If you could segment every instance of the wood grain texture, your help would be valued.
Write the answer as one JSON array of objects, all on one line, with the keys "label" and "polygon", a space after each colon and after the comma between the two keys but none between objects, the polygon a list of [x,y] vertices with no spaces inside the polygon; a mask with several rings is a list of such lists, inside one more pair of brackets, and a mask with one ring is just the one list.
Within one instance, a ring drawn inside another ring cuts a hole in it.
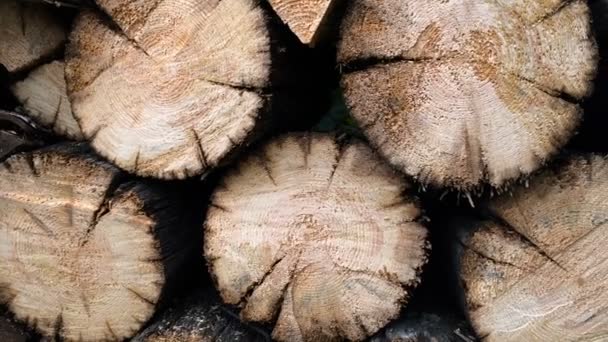
[{"label": "wood grain texture", "polygon": [[329,14],[330,10],[334,7],[337,0],[269,0],[269,2],[277,13],[296,35],[302,43],[310,45],[315,45],[319,37],[320,30]]},{"label": "wood grain texture", "polygon": [[223,184],[214,193],[206,221],[205,254],[223,300],[242,307],[241,316],[247,320],[259,322],[276,322],[272,337],[281,341],[310,341],[339,339],[362,340],[377,331],[397,315],[410,294],[410,289],[418,284],[420,267],[426,263],[426,229],[416,221],[422,213],[415,200],[403,193],[411,186],[384,163],[363,143],[357,142],[339,146],[331,135],[301,133],[284,136],[270,142],[245,159],[223,179]]},{"label": "wood grain texture", "polygon": [[343,72],[342,84],[348,106],[370,140],[393,165],[422,182],[468,190],[486,182],[498,188],[517,178],[535,171],[564,145],[574,133],[581,118],[580,101],[590,93],[597,63],[597,53],[590,29],[589,10],[584,0],[523,1],[508,1],[373,0],[351,1],[342,25],[338,56]]},{"label": "wood grain texture", "polygon": [[121,168],[139,175],[175,179],[201,174],[213,168],[238,147],[249,143],[251,136],[259,129],[272,94],[270,81],[272,68],[271,51],[276,42],[271,40],[266,15],[258,2],[253,0],[187,0],[145,1],[99,0],[98,4],[109,14],[118,26],[113,28],[92,12],[84,12],[76,21],[67,52],[66,79],[74,113],[81,124],[85,136],[90,139],[94,148]]},{"label": "wood grain texture", "polygon": [[83,140],[84,138],[79,125],[72,114],[70,101],[67,96],[66,85],[64,75],[65,64],[61,61],[53,61],[53,62],[43,65],[33,70],[26,79],[18,82],[12,86],[12,91],[15,96],[23,105],[27,113],[38,122],[42,125],[50,128],[57,134],[75,140]]},{"label": "wood grain texture", "polygon": [[134,335],[153,314],[168,284],[188,255],[193,252],[193,230],[180,223],[179,205],[158,188],[141,182],[124,182],[122,173],[116,168],[101,160],[81,145],[58,145],[34,152],[15,155],[0,164],[0,303],[5,304],[15,317],[48,336],[58,336],[67,341],[121,340]]},{"label": "wood grain texture", "polygon": [[489,206],[490,220],[475,223],[478,228],[464,244],[465,248],[461,268],[471,319],[480,336],[486,341],[600,341],[608,339],[608,290],[608,257],[603,250],[607,240],[608,208],[608,160],[600,155],[571,156],[559,169],[546,171],[530,182],[529,188],[522,187],[515,190],[512,196],[504,196],[491,202]]},{"label": "wood grain texture", "polygon": [[2,0],[0,4],[0,46],[0,62],[11,74],[32,67],[41,60],[60,50],[66,39],[67,29],[57,16],[53,15],[49,8],[43,5],[35,4],[26,4],[16,0]]}]

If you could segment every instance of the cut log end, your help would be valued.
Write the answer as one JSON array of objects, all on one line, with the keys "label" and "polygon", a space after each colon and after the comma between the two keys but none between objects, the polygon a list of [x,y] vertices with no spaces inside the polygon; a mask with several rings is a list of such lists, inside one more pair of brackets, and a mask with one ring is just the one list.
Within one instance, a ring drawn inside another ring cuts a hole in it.
[{"label": "cut log end", "polygon": [[608,159],[597,156],[580,157],[574,155],[557,171],[547,170],[530,183],[530,187],[517,189],[511,198],[507,196],[490,203],[491,220],[477,223],[479,229],[466,241],[461,266],[461,274],[464,282],[471,319],[478,333],[487,341],[574,340],[590,340],[606,338],[608,320],[606,306],[608,298],[605,279],[608,275],[607,258],[603,248],[608,239],[605,228],[608,221]]},{"label": "cut log end", "polygon": [[64,75],[64,63],[61,61],[56,61],[43,65],[32,71],[26,79],[17,83],[12,86],[12,91],[15,96],[23,105],[27,113],[42,125],[50,128],[57,134],[75,140],[80,140],[84,139],[79,125],[73,116],[71,109],[71,105],[68,99]]},{"label": "cut log end", "polygon": [[250,321],[269,322],[277,319],[272,337],[284,341],[307,341],[321,338],[361,340],[371,335],[397,316],[402,305],[409,297],[409,287],[417,286],[420,267],[426,262],[426,230],[416,221],[421,213],[414,199],[403,194],[409,185],[360,142],[340,147],[332,137],[318,134],[293,134],[273,141],[245,160],[224,179],[224,186],[215,191],[206,224],[205,253],[221,295],[226,303],[242,305],[241,316]]},{"label": "cut log end", "polygon": [[[121,183],[121,174],[116,168],[95,158],[92,154],[84,154],[84,147],[62,145],[45,150],[13,156],[0,165],[0,262],[3,266],[0,270],[0,302],[7,305],[16,317],[49,336],[59,336],[68,340],[120,340],[133,335],[154,312],[172,265],[163,261],[170,256],[160,248],[158,231],[161,224],[157,219],[166,214],[161,211],[155,213],[144,207],[151,205],[152,197],[140,183]],[[166,205],[163,211],[170,211]]]},{"label": "cut log end", "polygon": [[9,73],[17,73],[32,67],[41,60],[59,51],[66,39],[66,27],[48,8],[40,4],[26,4],[17,0],[3,0],[0,4],[0,39],[0,64],[4,65]]},{"label": "cut log end", "polygon": [[338,0],[268,0],[273,8],[281,18],[290,28],[303,44],[314,46],[319,41],[322,28],[332,9]]},{"label": "cut log end", "polygon": [[386,0],[372,1],[352,1],[342,26],[338,60],[343,65],[345,98],[353,114],[371,141],[393,164],[422,182],[468,190],[486,182],[498,187],[536,170],[573,136],[581,117],[580,101],[590,93],[597,63],[597,50],[590,31],[590,18],[586,2],[581,0],[569,1],[562,0],[535,2],[520,0],[507,3],[470,1],[459,2]]},{"label": "cut log end", "polygon": [[86,11],[77,20],[70,38],[66,61],[66,79],[74,113],[81,124],[84,133],[97,151],[123,169],[140,175],[168,179],[183,178],[204,173],[219,164],[239,146],[248,144],[251,137],[262,128],[261,121],[270,100],[271,44],[269,23],[260,5],[254,0],[132,2],[113,0],[97,1],[119,27],[109,25],[96,14]]}]

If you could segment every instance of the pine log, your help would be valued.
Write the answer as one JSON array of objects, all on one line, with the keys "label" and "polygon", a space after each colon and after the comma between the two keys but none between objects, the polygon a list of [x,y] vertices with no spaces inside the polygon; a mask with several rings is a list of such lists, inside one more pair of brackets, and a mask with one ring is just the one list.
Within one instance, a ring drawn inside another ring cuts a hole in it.
[{"label": "pine log", "polygon": [[45,149],[13,156],[0,164],[0,304],[5,304],[15,317],[48,336],[58,336],[68,341],[122,340],[135,334],[153,314],[185,259],[193,254],[198,244],[194,230],[184,223],[179,210],[181,205],[156,185],[125,179],[120,171],[92,154],[83,145],[56,145]]},{"label": "pine log", "polygon": [[480,337],[487,341],[599,341],[608,339],[608,255],[604,252],[608,238],[608,159],[595,155],[570,157],[559,169],[547,170],[531,181],[529,188],[522,187],[515,190],[512,196],[504,196],[489,203],[487,218],[474,224],[478,229],[464,243],[465,249],[460,266],[471,320]]},{"label": "pine log", "polygon": [[584,0],[515,1],[364,0],[351,1],[341,27],[338,58],[343,74],[342,83],[349,108],[371,142],[392,164],[421,182],[467,190],[486,182],[497,188],[534,171],[566,143],[573,134],[581,118],[580,101],[590,93],[597,63],[597,52],[590,28],[589,10]]},{"label": "pine log", "polygon": [[275,39],[276,23],[268,14],[268,10],[257,0],[176,0],[154,1],[99,0],[98,4],[107,12],[116,25],[109,24],[100,16],[92,12],[84,12],[77,18],[67,51],[66,64],[66,80],[74,114],[81,125],[85,136],[97,151],[123,169],[140,175],[168,179],[179,179],[204,173],[221,163],[241,146],[246,145],[268,126],[268,115],[277,92],[289,85],[280,82],[297,82],[288,77],[287,64],[282,61],[288,55],[281,39]]},{"label": "pine log", "polygon": [[302,43],[313,46],[318,42],[320,33],[325,22],[338,0],[268,0],[273,8],[281,18],[290,28],[296,35]]},{"label": "pine log", "polygon": [[24,70],[33,67],[42,60],[61,50],[66,38],[67,31],[65,26],[58,17],[54,15],[44,6],[37,4],[25,4],[15,0],[2,0],[0,4],[0,47],[0,63],[11,73],[16,73]]},{"label": "pine log", "polygon": [[148,327],[132,340],[132,342],[194,342],[203,341],[226,342],[248,342],[269,341],[268,334],[261,329],[249,327],[240,321],[238,315],[222,305],[221,300],[217,294],[207,290],[201,290],[185,299],[180,303],[170,308],[162,314]]},{"label": "pine log", "polygon": [[15,96],[23,105],[27,113],[42,125],[49,127],[57,134],[75,140],[82,140],[83,136],[80,127],[74,117],[71,110],[71,105],[68,99],[64,75],[64,70],[65,64],[61,61],[55,61],[41,66],[31,72],[25,80],[18,82],[12,86],[12,90]]},{"label": "pine log", "polygon": [[426,261],[426,230],[417,220],[422,213],[415,199],[404,193],[411,185],[382,162],[367,146],[360,142],[339,144],[330,135],[301,133],[283,136],[267,144],[245,159],[223,179],[223,184],[214,192],[206,223],[205,254],[220,294],[226,303],[242,306],[241,316],[248,321],[263,322],[277,321],[272,336],[279,341],[312,341],[341,338],[361,340],[373,334],[398,315],[401,307],[419,281],[419,270]]}]

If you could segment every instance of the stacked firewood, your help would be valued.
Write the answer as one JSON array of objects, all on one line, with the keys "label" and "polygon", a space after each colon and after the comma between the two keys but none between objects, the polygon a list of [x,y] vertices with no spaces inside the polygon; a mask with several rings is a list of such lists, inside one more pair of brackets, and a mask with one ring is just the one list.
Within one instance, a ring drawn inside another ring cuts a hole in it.
[{"label": "stacked firewood", "polygon": [[608,74],[601,60],[608,50],[608,3],[598,0],[463,0],[365,0],[349,1],[315,0],[3,0],[0,4],[0,272],[0,340],[133,341],[498,341],[598,341],[608,339],[608,256],[602,248],[608,240],[608,147],[601,133]]}]

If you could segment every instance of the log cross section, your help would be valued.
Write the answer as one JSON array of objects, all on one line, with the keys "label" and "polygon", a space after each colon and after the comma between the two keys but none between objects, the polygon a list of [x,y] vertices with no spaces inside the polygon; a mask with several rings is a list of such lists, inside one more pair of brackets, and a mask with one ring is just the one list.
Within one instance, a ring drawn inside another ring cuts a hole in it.
[{"label": "log cross section", "polygon": [[366,146],[360,142],[339,146],[332,137],[318,134],[301,134],[281,137],[266,145],[244,160],[224,178],[222,186],[214,193],[206,224],[205,254],[224,302],[243,306],[242,317],[250,321],[265,322],[277,320],[273,333],[274,338],[283,341],[315,341],[323,338],[361,340],[371,335],[397,316],[410,294],[410,289],[419,282],[418,272],[426,260],[426,230],[417,222],[421,212],[415,200],[404,193],[410,185],[384,163]]},{"label": "log cross section", "polygon": [[529,188],[518,188],[512,196],[506,196],[490,203],[491,219],[477,224],[480,228],[466,241],[461,272],[467,292],[467,299],[471,319],[480,336],[486,341],[546,341],[605,340],[608,336],[608,258],[604,248],[608,240],[608,162],[604,156],[573,156],[557,170],[547,170],[532,181]]},{"label": "log cross section", "polygon": [[467,190],[488,183],[499,189],[521,176],[535,171],[570,139],[581,119],[581,100],[591,93],[597,66],[597,51],[590,27],[590,14],[585,0],[530,1],[526,0],[458,1],[423,0],[362,0],[351,1],[341,28],[338,58],[343,73],[342,82],[346,102],[368,138],[393,165],[424,183]]}]

